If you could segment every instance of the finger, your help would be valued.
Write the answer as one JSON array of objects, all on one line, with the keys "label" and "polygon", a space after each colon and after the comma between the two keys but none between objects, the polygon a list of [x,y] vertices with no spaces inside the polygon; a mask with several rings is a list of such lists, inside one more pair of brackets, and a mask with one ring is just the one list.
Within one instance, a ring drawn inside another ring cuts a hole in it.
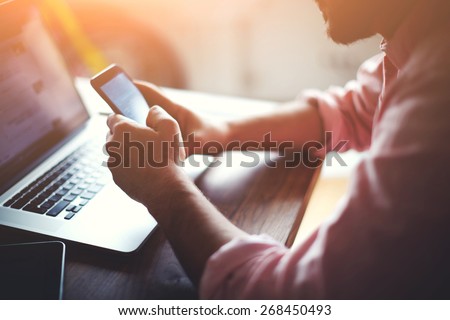
[{"label": "finger", "polygon": [[181,139],[181,134],[177,134],[174,139],[175,139],[176,145],[177,143],[179,147],[175,149],[175,155],[174,153],[175,161],[178,164],[186,160],[187,154],[186,149],[183,144],[182,137]]},{"label": "finger", "polygon": [[105,150],[109,153],[109,150],[112,148],[116,148],[121,145],[117,143],[119,142],[117,139],[117,138],[114,133],[108,132],[106,135],[106,140],[104,146]]},{"label": "finger", "polygon": [[147,125],[151,128],[158,132],[165,132],[173,134],[179,133],[180,130],[177,121],[167,112],[159,106],[151,107],[147,117]]},{"label": "finger", "polygon": [[136,81],[134,82],[144,96],[150,106],[157,105],[162,107],[173,117],[177,119],[178,117],[179,110],[184,108],[175,103],[171,100],[162,92],[160,88],[148,82],[140,81]]},{"label": "finger", "polygon": [[104,148],[104,149],[108,155],[111,155],[112,152],[119,149],[120,147],[120,143],[119,145],[116,141],[110,140],[109,140],[105,143]]},{"label": "finger", "polygon": [[110,132],[113,133],[114,131],[114,129],[118,123],[125,121],[130,121],[130,120],[123,116],[118,114],[113,114],[107,117],[107,124],[110,129]]},{"label": "finger", "polygon": [[103,148],[102,150],[104,154],[110,156],[110,150],[112,146],[113,139],[111,138],[113,137],[111,133],[109,131],[106,135],[106,140],[103,146]]}]

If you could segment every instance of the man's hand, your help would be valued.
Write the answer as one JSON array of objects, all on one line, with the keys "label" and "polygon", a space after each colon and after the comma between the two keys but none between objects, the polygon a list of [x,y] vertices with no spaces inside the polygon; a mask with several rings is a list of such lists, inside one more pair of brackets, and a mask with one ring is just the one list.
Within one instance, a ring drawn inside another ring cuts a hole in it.
[{"label": "man's hand", "polygon": [[167,111],[178,123],[186,143],[186,149],[187,155],[196,154],[210,154],[219,153],[224,150],[207,150],[204,145],[208,142],[219,142],[214,145],[220,145],[224,148],[228,140],[229,128],[226,122],[213,122],[186,108],[173,102],[164,95],[158,87],[146,82],[134,82],[138,87],[146,99],[150,106],[157,104]]},{"label": "man's hand", "polygon": [[176,183],[182,180],[184,173],[176,164],[185,159],[186,155],[178,124],[162,107],[155,106],[150,109],[147,119],[147,127],[142,126],[120,115],[113,115],[109,117],[107,123],[110,129],[107,138],[106,149],[110,156],[108,164],[116,184],[120,187],[132,198],[144,204],[155,215],[164,210],[157,207],[169,203]]},{"label": "man's hand", "polygon": [[[183,145],[178,123],[161,107],[155,106],[150,109],[147,119],[148,128],[119,115],[113,115],[109,117],[107,122],[110,129],[107,138],[106,148],[110,156],[108,164],[116,184],[124,190],[129,196],[145,205],[157,221],[169,240],[182,264],[194,283],[198,282],[208,258],[224,244],[236,237],[246,234],[235,227],[208,201],[177,165],[177,161],[183,161],[186,155]],[[159,103],[169,103],[163,101]]]},{"label": "man's hand", "polygon": [[[313,141],[323,143],[322,121],[317,107],[312,98],[305,98],[290,102],[272,112],[257,116],[224,122],[213,122],[170,100],[155,86],[146,82],[135,82],[147,101],[149,105],[159,105],[167,111],[178,123],[184,138],[187,155],[196,154],[208,154],[213,155],[226,150],[242,150],[246,149],[245,145],[249,146],[248,141],[254,146],[256,142],[261,150],[274,151],[287,142],[291,142],[294,150],[302,150],[306,143]],[[268,135],[271,140],[267,143]],[[196,139],[192,138],[193,133]]]}]

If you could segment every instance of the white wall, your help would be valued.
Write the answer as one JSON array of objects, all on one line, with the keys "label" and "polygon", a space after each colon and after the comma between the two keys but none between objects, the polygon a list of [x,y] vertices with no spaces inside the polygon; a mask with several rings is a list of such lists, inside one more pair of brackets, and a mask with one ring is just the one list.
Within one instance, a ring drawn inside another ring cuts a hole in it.
[{"label": "white wall", "polygon": [[[313,0],[113,0],[95,0],[110,5],[116,5],[133,14],[144,23],[160,30],[179,53],[187,74],[188,85],[190,89],[210,92],[276,100],[291,100],[301,89],[314,87],[324,89],[333,84],[343,84],[354,76],[356,69],[364,59],[378,52],[379,39],[370,39],[349,47],[335,45],[327,38],[322,17]],[[69,0],[73,2],[90,2],[87,0]]]}]

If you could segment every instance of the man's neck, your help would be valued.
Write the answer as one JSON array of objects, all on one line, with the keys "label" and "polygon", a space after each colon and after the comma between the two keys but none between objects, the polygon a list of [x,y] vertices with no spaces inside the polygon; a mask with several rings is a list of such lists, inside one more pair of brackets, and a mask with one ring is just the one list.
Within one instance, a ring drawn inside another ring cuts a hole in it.
[{"label": "man's neck", "polygon": [[384,38],[388,40],[392,38],[399,27],[410,12],[415,4],[419,0],[398,0],[396,1],[391,1],[390,0],[391,4],[386,6],[384,12],[380,15],[380,19],[376,20],[375,26],[377,33],[381,34]]}]

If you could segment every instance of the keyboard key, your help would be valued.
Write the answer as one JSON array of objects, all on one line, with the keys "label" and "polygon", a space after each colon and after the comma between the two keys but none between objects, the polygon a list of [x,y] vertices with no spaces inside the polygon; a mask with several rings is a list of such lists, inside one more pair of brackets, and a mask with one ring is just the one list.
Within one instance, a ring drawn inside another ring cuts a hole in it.
[{"label": "keyboard key", "polygon": [[67,201],[71,202],[77,198],[77,195],[71,194],[66,196],[65,195],[64,200]]},{"label": "keyboard key", "polygon": [[90,167],[85,167],[83,171],[87,174],[89,175],[90,174],[94,171],[94,169]]},{"label": "keyboard key", "polygon": [[40,214],[44,214],[47,210],[47,209],[40,207],[39,207],[29,204],[23,208],[23,210],[31,212]]},{"label": "keyboard key", "polygon": [[67,180],[65,180],[61,178],[62,179],[58,179],[54,184],[54,185],[59,187],[63,185]]},{"label": "keyboard key", "polygon": [[41,195],[46,197],[50,197],[50,195],[54,192],[52,192],[48,190],[44,190],[41,194]]},{"label": "keyboard key", "polygon": [[56,194],[57,195],[61,196],[65,196],[69,191],[68,189],[63,188],[59,190],[58,190]]},{"label": "keyboard key", "polygon": [[49,190],[53,192],[54,192],[59,189],[59,187],[62,185],[58,184],[55,183],[53,184],[47,188]]},{"label": "keyboard key", "polygon": [[76,186],[76,183],[72,182],[70,182],[63,187],[70,190]]},{"label": "keyboard key", "polygon": [[77,206],[71,210],[72,212],[77,213],[84,207],[81,206]]},{"label": "keyboard key", "polygon": [[64,219],[68,220],[72,219],[75,215],[75,213],[73,212],[69,212],[65,217]]},{"label": "keyboard key", "polygon": [[87,183],[83,183],[77,187],[80,189],[84,189],[82,190],[87,189],[91,186]]},{"label": "keyboard key", "polygon": [[67,173],[69,173],[73,176],[74,175],[76,175],[79,170],[80,169],[75,168],[71,168],[69,172]]},{"label": "keyboard key", "polygon": [[32,190],[22,196],[22,198],[27,199],[29,200],[27,201],[31,201],[39,192],[37,192]]},{"label": "keyboard key", "polygon": [[29,199],[27,198],[21,198],[19,199],[11,205],[11,208],[16,209],[20,209],[26,205],[29,201]]},{"label": "keyboard key", "polygon": [[55,205],[55,202],[51,201],[47,201],[45,202],[41,205],[40,206],[40,207],[48,210],[49,209]]},{"label": "keyboard key", "polygon": [[66,211],[71,211],[77,206],[73,205],[69,205],[66,209]]},{"label": "keyboard key", "polygon": [[85,173],[79,173],[76,175],[76,179],[77,178],[81,180],[85,179],[87,176]]},{"label": "keyboard key", "polygon": [[98,171],[97,171],[93,173],[92,176],[94,179],[100,178],[102,175],[102,173]]},{"label": "keyboard key", "polygon": [[22,196],[30,190],[32,189],[37,180],[34,181],[21,190],[17,196],[21,197]]},{"label": "keyboard key", "polygon": [[79,195],[84,191],[82,190],[77,188],[77,189],[71,191],[71,194],[75,195]]},{"label": "keyboard key", "polygon": [[50,193],[50,194],[57,190],[60,186],[55,184],[51,185],[50,187],[46,188],[44,192],[47,194]]},{"label": "keyboard key", "polygon": [[79,203],[80,206],[84,206],[90,201],[86,199],[82,199]]},{"label": "keyboard key", "polygon": [[58,201],[63,197],[61,196],[56,194],[49,198],[50,202],[51,201],[57,202]]},{"label": "keyboard key", "polygon": [[45,187],[49,184],[47,183],[42,183],[41,181],[41,183],[34,188],[33,188],[31,192],[36,193],[34,194],[39,194],[41,191],[45,189]]},{"label": "keyboard key", "polygon": [[42,202],[43,203],[46,199],[47,198],[43,196],[39,196],[35,198],[29,203],[36,206],[40,206]]},{"label": "keyboard key", "polygon": [[94,193],[98,193],[103,187],[103,185],[96,184],[91,186],[90,186],[87,191],[90,192]]},{"label": "keyboard key", "polygon": [[70,202],[63,200],[62,200],[53,207],[47,214],[49,216],[55,217],[68,206]]},{"label": "keyboard key", "polygon": [[16,196],[10,199],[3,204],[3,206],[8,207],[12,205],[19,197],[16,198],[17,195],[18,197],[18,193]]},{"label": "keyboard key", "polygon": [[68,159],[61,168],[62,170],[66,171],[72,164],[71,160],[69,159]]},{"label": "keyboard key", "polygon": [[71,179],[73,175],[69,173],[66,174],[60,179],[66,181],[70,179],[70,177]]},{"label": "keyboard key", "polygon": [[80,196],[81,198],[90,200],[91,199],[95,196],[95,193],[89,192],[87,191],[85,192]]}]

